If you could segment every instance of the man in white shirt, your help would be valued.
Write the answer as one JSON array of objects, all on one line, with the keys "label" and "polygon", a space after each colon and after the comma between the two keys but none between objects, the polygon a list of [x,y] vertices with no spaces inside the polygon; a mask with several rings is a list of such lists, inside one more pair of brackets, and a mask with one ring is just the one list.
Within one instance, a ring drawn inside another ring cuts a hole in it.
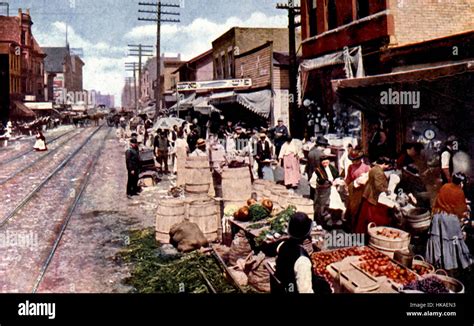
[{"label": "man in white shirt", "polygon": [[277,249],[278,255],[276,261],[276,269],[275,276],[280,281],[283,288],[281,292],[292,293],[315,293],[319,294],[326,293],[332,293],[328,283],[314,275],[312,263],[308,254],[302,245],[305,240],[310,238],[313,222],[305,213],[297,212],[290,219],[288,227],[288,232],[290,239],[282,243]]},{"label": "man in white shirt", "polygon": [[203,139],[199,139],[196,145],[197,145],[195,150],[190,154],[190,157],[208,157],[206,141]]},{"label": "man in white shirt", "polygon": [[441,168],[442,170],[441,177],[444,185],[451,182],[451,177],[454,172],[454,167],[453,158],[455,153],[458,149],[456,145],[457,145],[457,140],[454,136],[450,136],[447,141],[446,146],[442,151],[441,156]]}]

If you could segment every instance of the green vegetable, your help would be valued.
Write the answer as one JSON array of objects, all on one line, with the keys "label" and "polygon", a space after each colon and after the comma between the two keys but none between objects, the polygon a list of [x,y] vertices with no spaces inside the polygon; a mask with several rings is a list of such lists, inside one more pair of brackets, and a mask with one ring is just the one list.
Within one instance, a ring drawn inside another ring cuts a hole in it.
[{"label": "green vegetable", "polygon": [[252,221],[255,222],[260,221],[269,217],[270,216],[270,212],[265,208],[261,205],[257,204],[253,205],[249,208],[249,214]]}]

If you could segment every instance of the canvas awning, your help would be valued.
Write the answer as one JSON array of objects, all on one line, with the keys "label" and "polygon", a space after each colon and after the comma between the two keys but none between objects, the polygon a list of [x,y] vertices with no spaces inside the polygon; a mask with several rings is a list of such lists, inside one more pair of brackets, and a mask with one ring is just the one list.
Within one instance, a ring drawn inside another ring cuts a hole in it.
[{"label": "canvas awning", "polygon": [[186,96],[185,97],[183,93],[180,93],[179,96],[180,96],[180,100],[175,104],[168,109],[171,112],[176,111],[179,105],[179,110],[185,110],[191,108],[196,97],[196,93],[192,93]]},{"label": "canvas awning", "polygon": [[35,118],[36,114],[23,103],[20,101],[13,101],[13,107],[11,113],[11,117],[14,118]]},{"label": "canvas awning", "polygon": [[218,111],[216,112],[221,112],[215,106],[209,103],[210,99],[210,97],[198,97],[200,98],[196,98],[193,102],[193,107],[195,111],[200,113],[202,114],[209,115],[213,112]]},{"label": "canvas awning", "polygon": [[268,119],[270,116],[272,105],[272,90],[262,90],[250,93],[244,93],[228,92],[213,94],[210,98],[209,103],[216,105],[220,105],[230,103],[237,103],[243,106],[249,110],[255,113],[264,118]]}]

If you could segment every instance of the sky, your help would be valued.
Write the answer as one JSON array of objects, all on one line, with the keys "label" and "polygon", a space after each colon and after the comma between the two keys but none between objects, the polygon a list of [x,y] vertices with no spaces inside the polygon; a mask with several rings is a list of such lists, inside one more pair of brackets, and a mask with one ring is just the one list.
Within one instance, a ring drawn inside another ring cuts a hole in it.
[{"label": "sky", "polygon": [[[130,73],[125,72],[124,63],[138,60],[127,56],[127,44],[139,44],[156,45],[156,25],[152,22],[138,21],[138,17],[150,17],[149,14],[138,14],[139,9],[153,9],[140,7],[137,2],[153,2],[153,0],[10,0],[10,15],[15,15],[19,8],[30,8],[33,24],[33,33],[40,46],[66,46],[66,25],[68,33],[68,40],[71,48],[82,48],[84,56],[84,89],[94,90],[115,95],[115,101],[119,103],[124,80]],[[285,11],[276,9],[277,0],[164,0],[163,3],[181,4],[181,8],[170,8],[166,10],[180,12],[180,23],[165,23],[162,27],[162,40],[161,51],[170,54],[181,54],[182,59],[190,59],[211,48],[211,42],[233,26],[258,27],[285,27],[288,23]],[[179,18],[175,16],[163,16],[169,18]]]}]

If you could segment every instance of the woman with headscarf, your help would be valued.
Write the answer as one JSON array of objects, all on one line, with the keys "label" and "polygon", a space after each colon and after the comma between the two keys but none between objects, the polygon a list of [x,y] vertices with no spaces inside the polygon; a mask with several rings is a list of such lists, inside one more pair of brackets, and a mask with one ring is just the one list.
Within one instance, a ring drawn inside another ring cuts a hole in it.
[{"label": "woman with headscarf", "polygon": [[291,136],[287,136],[282,146],[279,154],[280,164],[282,164],[284,168],[284,181],[285,185],[289,188],[296,188],[300,182],[301,176],[299,161],[298,152],[299,152],[297,147]]},{"label": "woman with headscarf", "polygon": [[370,166],[363,162],[364,154],[360,147],[357,147],[349,154],[348,159],[353,163],[348,168],[345,181],[348,188],[347,209],[345,218],[350,224],[352,229],[355,228],[356,218],[361,207],[366,180],[365,178],[370,170]]}]

